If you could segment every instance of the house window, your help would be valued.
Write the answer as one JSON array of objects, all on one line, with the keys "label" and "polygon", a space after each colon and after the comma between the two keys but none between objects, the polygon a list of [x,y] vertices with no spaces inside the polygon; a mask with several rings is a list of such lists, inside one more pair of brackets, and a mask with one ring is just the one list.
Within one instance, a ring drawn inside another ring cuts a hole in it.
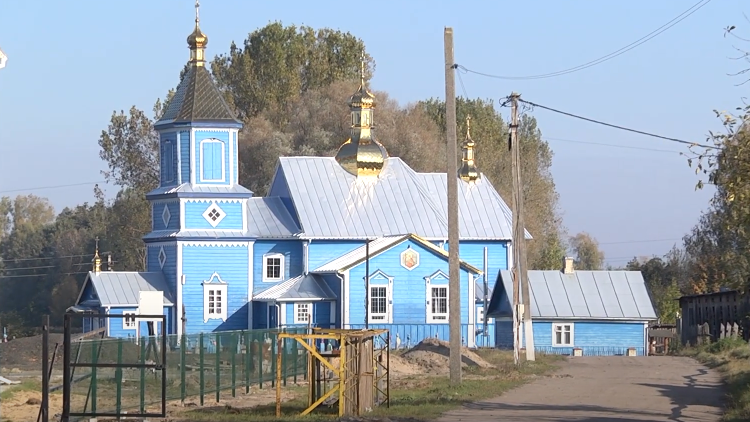
[{"label": "house window", "polygon": [[484,308],[483,306],[479,306],[478,308],[477,306],[477,318],[476,320],[477,324],[483,324],[484,322]]},{"label": "house window", "polygon": [[214,319],[219,319],[226,322],[227,316],[227,308],[228,302],[227,287],[227,283],[223,281],[217,273],[214,273],[209,280],[203,282],[204,292],[204,322]]},{"label": "house window", "polygon": [[126,316],[123,319],[123,329],[127,329],[128,330],[137,328],[136,327],[136,312],[130,311],[126,311],[122,314]]},{"label": "house window", "polygon": [[566,324],[552,324],[552,330],[553,346],[563,347],[568,346],[573,346],[574,332],[572,323]]},{"label": "house window", "polygon": [[387,323],[389,314],[388,310],[389,306],[389,290],[387,286],[374,286],[370,288],[370,305],[368,314],[370,322],[376,322]]},{"label": "house window", "polygon": [[216,182],[224,182],[225,150],[225,146],[223,142],[217,139],[206,139],[200,142],[200,169],[201,181]]},{"label": "house window", "polygon": [[446,323],[448,320],[448,286],[435,286],[430,288],[430,303],[428,306],[428,322]]},{"label": "house window", "polygon": [[263,276],[264,281],[279,281],[283,279],[284,273],[284,255],[280,254],[268,254],[263,257],[264,261]]},{"label": "house window", "polygon": [[162,172],[163,170],[163,182],[172,182],[174,178],[174,157],[173,143],[170,141],[165,141],[163,145]]},{"label": "house window", "polygon": [[294,324],[306,324],[310,321],[310,317],[312,309],[312,303],[294,303]]}]

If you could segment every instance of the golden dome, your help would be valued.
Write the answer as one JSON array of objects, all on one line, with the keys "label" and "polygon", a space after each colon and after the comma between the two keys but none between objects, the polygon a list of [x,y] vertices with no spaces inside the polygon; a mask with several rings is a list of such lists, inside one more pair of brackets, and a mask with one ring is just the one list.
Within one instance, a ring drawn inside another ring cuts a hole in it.
[{"label": "golden dome", "polygon": [[479,173],[475,161],[475,153],[474,148],[475,144],[470,135],[470,123],[471,117],[468,115],[466,122],[466,139],[462,148],[462,163],[458,173],[460,178],[465,181],[469,182],[477,180],[479,177]]},{"label": "golden dome", "polygon": [[190,49],[206,48],[208,40],[207,36],[203,33],[199,27],[196,21],[196,26],[193,32],[187,37],[187,41]]}]

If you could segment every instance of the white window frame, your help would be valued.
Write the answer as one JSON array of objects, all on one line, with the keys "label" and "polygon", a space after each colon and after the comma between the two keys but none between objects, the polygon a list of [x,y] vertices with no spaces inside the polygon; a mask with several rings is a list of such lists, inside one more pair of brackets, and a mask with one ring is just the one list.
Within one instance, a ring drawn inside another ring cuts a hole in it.
[{"label": "white window frame", "polygon": [[[370,284],[370,291],[368,296],[369,300],[368,313],[368,322],[376,324],[392,324],[392,292],[391,283],[387,284]],[[373,289],[377,289],[381,288],[385,289],[385,296],[386,304],[384,313],[375,313],[373,310]]]},{"label": "white window frame", "polygon": [[[132,315],[132,317],[122,317],[122,330],[135,330],[137,327],[136,317],[137,313],[136,311],[123,311],[122,315]],[[93,328],[93,317],[91,324]]]},{"label": "white window frame", "polygon": [[[574,339],[574,323],[570,322],[566,322],[562,323],[552,323],[552,347],[574,347],[575,342]],[[564,342],[564,333],[566,332],[565,327],[569,327],[570,337],[570,344]],[[559,330],[562,333],[561,338],[562,342],[558,343],[556,334],[557,334]]]},{"label": "white window frame", "polygon": [[[312,321],[313,313],[313,302],[295,302],[293,307],[294,317],[294,324],[307,324]],[[307,318],[300,318],[301,313],[303,305],[307,309],[303,314],[307,315]]]},{"label": "white window frame", "polygon": [[[276,282],[284,280],[285,272],[285,255],[280,253],[270,253],[268,254],[264,254],[262,258],[263,259],[262,268],[263,273],[262,278],[264,282]],[[280,270],[278,278],[268,277],[268,259],[280,259]]]},{"label": "white window frame", "polygon": [[[203,287],[203,310],[204,324],[211,320],[219,319],[226,323],[228,312],[227,313],[228,299],[228,284],[222,280],[218,273],[213,273],[210,279],[202,283]],[[217,292],[220,297],[219,305],[220,307],[219,312],[216,312],[215,307],[212,313],[210,309],[209,304],[212,292],[215,296]]]},{"label": "white window frame", "polygon": [[[218,139],[214,138],[208,138],[199,142],[199,160],[200,166],[198,175],[200,179],[200,182],[226,182],[226,173],[225,169],[226,163],[225,164],[226,156],[226,146],[224,142]],[[217,179],[204,179],[204,158],[203,154],[204,148],[203,149],[205,143],[219,143],[221,146],[221,178]]]},{"label": "white window frame", "polygon": [[476,309],[476,323],[479,324],[484,324],[484,320],[485,316],[484,311],[484,306],[477,306]]},{"label": "white window frame", "polygon": [[[450,293],[448,287],[448,276],[441,269],[429,276],[425,277],[426,287],[426,295],[425,299],[426,309],[426,321],[429,325],[431,323],[440,324],[448,324],[448,320],[450,311]],[[432,313],[432,296],[433,290],[439,288],[446,288],[446,313]],[[433,283],[433,279],[439,279],[445,280],[439,283]]]}]

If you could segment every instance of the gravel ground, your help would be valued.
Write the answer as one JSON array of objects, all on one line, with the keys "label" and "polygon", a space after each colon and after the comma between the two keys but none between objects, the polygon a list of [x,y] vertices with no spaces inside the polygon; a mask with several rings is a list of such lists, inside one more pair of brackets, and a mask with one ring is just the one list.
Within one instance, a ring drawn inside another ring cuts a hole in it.
[{"label": "gravel ground", "polygon": [[469,405],[444,415],[438,422],[543,421],[613,422],[648,421],[670,421],[715,422],[720,420],[724,396],[723,386],[719,375],[692,359],[681,357],[582,357],[568,359],[555,374],[543,377],[494,399]]}]

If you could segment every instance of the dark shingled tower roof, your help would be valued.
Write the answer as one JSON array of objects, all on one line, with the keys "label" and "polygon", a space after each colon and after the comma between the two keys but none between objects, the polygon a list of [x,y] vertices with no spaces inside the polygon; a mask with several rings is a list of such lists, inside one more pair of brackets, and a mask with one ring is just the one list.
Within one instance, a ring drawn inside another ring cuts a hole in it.
[{"label": "dark shingled tower roof", "polygon": [[164,114],[156,124],[161,125],[175,123],[208,122],[214,122],[241,123],[235,116],[231,109],[214,83],[206,66],[189,66],[187,72],[178,87]]},{"label": "dark shingled tower roof", "polygon": [[180,83],[173,98],[169,103],[163,116],[156,122],[155,127],[172,124],[207,123],[228,123],[241,126],[242,122],[238,120],[233,112],[214,83],[212,76],[206,67],[205,50],[209,39],[201,30],[199,26],[199,4],[196,0],[196,14],[194,31],[187,38],[188,46],[191,52],[187,71]]}]

